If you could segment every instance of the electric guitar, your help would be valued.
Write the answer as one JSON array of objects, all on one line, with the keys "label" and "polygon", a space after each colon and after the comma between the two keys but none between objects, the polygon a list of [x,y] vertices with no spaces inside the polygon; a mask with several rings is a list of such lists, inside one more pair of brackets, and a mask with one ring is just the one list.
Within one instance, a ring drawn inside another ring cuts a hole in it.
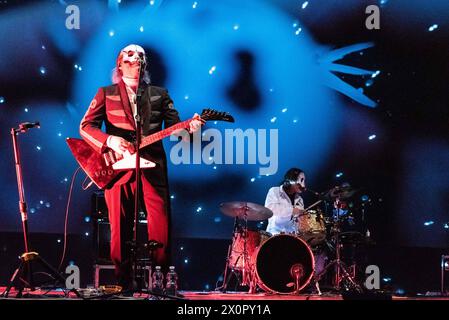
[{"label": "electric guitar", "polygon": [[[73,138],[67,138],[66,141],[73,155],[78,163],[87,175],[101,190],[109,187],[123,175],[125,171],[135,169],[136,161],[136,153],[132,154],[128,151],[120,155],[111,149],[104,153],[97,153],[88,143],[81,139]],[[151,144],[171,135],[175,131],[182,129],[188,129],[191,121],[195,120],[212,121],[219,121],[234,122],[234,118],[229,113],[216,111],[211,109],[204,109],[198,118],[192,118],[176,124],[158,132],[142,138],[139,149],[144,148]],[[140,164],[141,168],[152,168],[156,166],[156,163],[140,157]]]}]

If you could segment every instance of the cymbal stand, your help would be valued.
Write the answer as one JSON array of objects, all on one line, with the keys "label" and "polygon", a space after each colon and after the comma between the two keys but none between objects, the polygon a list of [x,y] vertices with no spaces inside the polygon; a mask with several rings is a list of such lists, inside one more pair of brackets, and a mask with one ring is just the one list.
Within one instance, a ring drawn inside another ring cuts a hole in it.
[{"label": "cymbal stand", "polygon": [[[235,218],[233,237],[232,242],[228,249],[228,253],[226,263],[223,280],[223,286],[216,288],[216,291],[226,292],[228,285],[232,275],[228,275],[228,270],[230,269],[234,275],[237,270],[235,269],[240,259],[242,259],[241,278],[237,277],[241,286],[249,286],[249,292],[251,293],[255,291],[255,288],[249,259],[248,254],[247,246],[248,232],[248,225],[247,212],[249,208],[246,207],[241,215],[243,222],[243,227],[238,221],[238,217]],[[236,243],[238,233],[242,233],[243,243],[243,251],[237,258],[233,266],[230,265],[230,260],[232,252],[232,247],[234,243]]]},{"label": "cymbal stand", "polygon": [[343,280],[347,280],[353,288],[357,291],[361,292],[362,288],[356,283],[354,278],[348,272],[344,263],[341,259],[341,255],[340,232],[341,232],[340,225],[340,202],[338,198],[334,201],[337,211],[334,219],[332,228],[331,233],[332,231],[335,241],[335,259],[328,264],[325,268],[320,274],[316,276],[316,282],[319,282],[322,277],[329,271],[332,266],[334,266],[335,273],[334,276],[334,288],[337,292],[341,290],[341,284]]},{"label": "cymbal stand", "polygon": [[243,220],[244,224],[243,231],[243,245],[244,243],[243,257],[242,280],[241,285],[248,285],[248,287],[251,283],[250,278],[250,274],[248,256],[247,246],[248,230],[247,209],[247,208],[244,209]]},{"label": "cymbal stand", "polygon": [[225,292],[227,291],[227,287],[231,278],[232,274],[228,276],[228,270],[231,269],[233,273],[235,273],[234,272],[233,268],[229,265],[232,252],[232,247],[235,242],[236,242],[237,236],[238,225],[237,220],[237,216],[234,221],[233,234],[232,240],[230,245],[228,247],[228,251],[226,259],[225,267],[224,271],[223,280],[222,286],[216,288],[215,291],[220,291]]},{"label": "cymbal stand", "polygon": [[243,226],[241,230],[242,234],[243,242],[243,251],[237,259],[235,265],[237,265],[237,263],[242,257],[242,264],[241,275],[240,286],[249,286],[249,291],[250,293],[254,291],[254,288],[252,278],[251,268],[248,253],[247,247],[248,237],[248,223],[247,212],[249,208],[246,207],[242,209],[244,213],[240,215],[243,221]]}]

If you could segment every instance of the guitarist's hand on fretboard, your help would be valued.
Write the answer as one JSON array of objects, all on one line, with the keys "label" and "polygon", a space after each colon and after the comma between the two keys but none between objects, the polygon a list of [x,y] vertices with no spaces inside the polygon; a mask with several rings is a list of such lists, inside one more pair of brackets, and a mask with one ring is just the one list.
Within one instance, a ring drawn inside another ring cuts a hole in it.
[{"label": "guitarist's hand on fretboard", "polygon": [[197,113],[195,113],[191,120],[189,124],[189,133],[193,133],[197,131],[205,122]]}]

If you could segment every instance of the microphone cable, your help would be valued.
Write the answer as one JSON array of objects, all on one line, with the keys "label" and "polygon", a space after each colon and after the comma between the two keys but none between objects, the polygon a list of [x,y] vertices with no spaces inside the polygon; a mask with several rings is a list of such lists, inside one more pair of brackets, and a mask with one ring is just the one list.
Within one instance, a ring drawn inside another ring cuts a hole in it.
[{"label": "microphone cable", "polygon": [[80,170],[81,168],[82,167],[78,167],[75,171],[72,176],[71,183],[69,188],[68,197],[67,201],[65,214],[64,231],[64,235],[63,250],[58,268],[57,269],[59,273],[65,258],[67,246],[67,236],[68,218],[71,199],[74,184],[76,176]]}]

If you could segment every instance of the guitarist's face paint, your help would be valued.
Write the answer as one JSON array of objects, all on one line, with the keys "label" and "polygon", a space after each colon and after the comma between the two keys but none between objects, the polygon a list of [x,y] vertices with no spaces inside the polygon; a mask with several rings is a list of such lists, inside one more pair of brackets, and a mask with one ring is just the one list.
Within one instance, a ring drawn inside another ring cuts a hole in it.
[{"label": "guitarist's face paint", "polygon": [[122,49],[117,59],[117,67],[120,71],[122,76],[130,78],[138,78],[140,63],[142,63],[142,67],[145,68],[146,62],[145,52],[143,48],[135,44],[131,44]]},{"label": "guitarist's face paint", "polygon": [[140,67],[138,62],[136,63],[122,62],[120,65],[119,69],[122,75],[122,77],[127,78],[137,79],[139,74],[139,67]]}]

